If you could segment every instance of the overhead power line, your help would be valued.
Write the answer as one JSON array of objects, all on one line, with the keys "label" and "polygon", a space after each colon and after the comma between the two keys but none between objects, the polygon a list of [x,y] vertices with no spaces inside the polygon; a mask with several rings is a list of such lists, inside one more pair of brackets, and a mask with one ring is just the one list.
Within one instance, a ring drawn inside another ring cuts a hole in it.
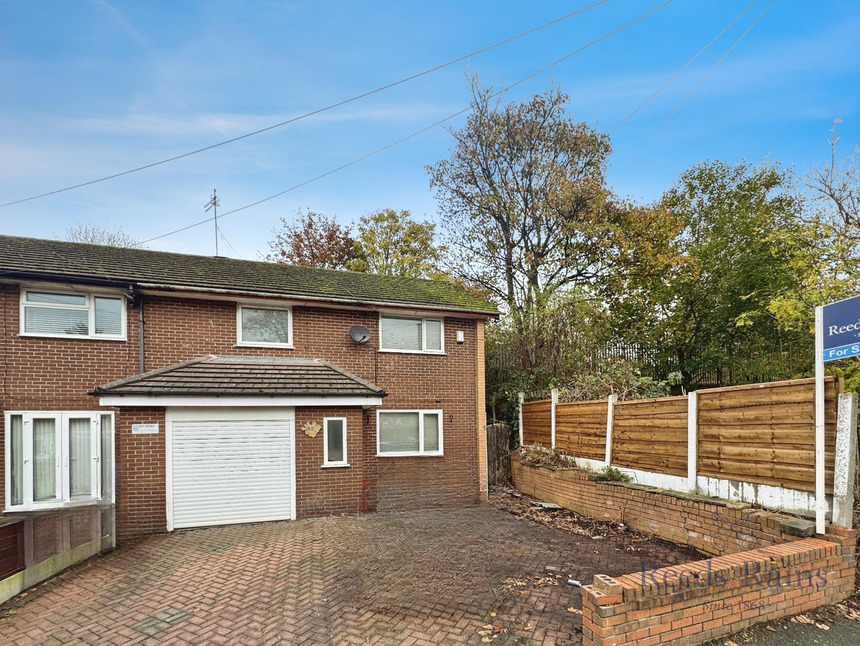
[{"label": "overhead power line", "polygon": [[721,57],[699,81],[696,85],[672,111],[641,145],[637,150],[618,170],[612,178],[614,180],[638,155],[644,148],[658,133],[692,96],[720,65],[733,50],[746,36],[767,12],[776,0],[772,0],[765,8]]},{"label": "overhead power line", "polygon": [[729,29],[750,9],[755,5],[758,0],[754,0],[749,4],[743,10],[702,48],[665,82],[646,99],[641,103],[609,132],[610,136],[616,132],[620,127],[636,114],[652,100],[701,55]]},{"label": "overhead power line", "polygon": [[154,162],[84,182],[1,204],[0,208],[38,199],[117,178],[172,162],[255,136],[322,113],[395,87],[445,68],[537,32],[581,14],[608,2],[610,0],[599,0],[599,1],[573,12],[511,37],[444,63],[374,89],[260,129],[250,132],[213,144]]},{"label": "overhead power line", "polygon": [[[345,169],[432,129],[471,110],[469,106],[382,147],[328,171],[274,194],[243,206],[220,214],[221,218],[246,210],[259,205]],[[674,1],[667,0],[657,6],[568,54],[490,95],[491,98],[498,96],[544,72],[650,15]],[[213,218],[208,218],[143,241],[144,244],[209,223]]]}]

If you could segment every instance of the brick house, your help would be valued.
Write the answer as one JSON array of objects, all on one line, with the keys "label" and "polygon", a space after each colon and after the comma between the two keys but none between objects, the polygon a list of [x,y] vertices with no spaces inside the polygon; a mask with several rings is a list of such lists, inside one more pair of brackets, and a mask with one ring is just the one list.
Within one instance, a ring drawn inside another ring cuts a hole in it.
[{"label": "brick house", "polygon": [[494,306],[462,289],[447,283],[199,256],[0,236],[2,423],[0,563],[12,553],[3,551],[3,530],[26,519],[25,554],[28,564],[39,559],[39,527],[61,513],[68,519],[53,530],[54,549],[75,549],[74,527],[115,524],[118,541],[179,528],[383,510],[466,504],[486,498],[483,331],[486,318],[497,316]]}]

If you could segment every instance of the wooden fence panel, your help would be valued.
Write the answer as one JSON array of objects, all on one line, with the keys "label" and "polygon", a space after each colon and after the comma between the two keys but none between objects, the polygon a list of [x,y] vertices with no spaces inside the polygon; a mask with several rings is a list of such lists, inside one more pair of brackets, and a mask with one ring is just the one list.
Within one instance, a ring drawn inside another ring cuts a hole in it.
[{"label": "wooden fence panel", "polygon": [[605,460],[607,416],[608,405],[606,401],[593,401],[591,402],[579,402],[559,403],[556,408],[556,449],[568,455],[598,460]]},{"label": "wooden fence panel", "polygon": [[[814,492],[815,455],[814,448],[814,379],[805,379],[786,382],[698,391],[698,474],[702,475]],[[837,383],[831,376],[825,382],[825,480],[827,493],[832,493],[835,455],[837,404]]]},{"label": "wooden fence panel", "polygon": [[522,403],[523,439],[524,445],[529,445],[537,443],[545,447],[550,447],[552,442],[551,425],[551,415],[552,401],[535,401]]},{"label": "wooden fence panel", "polygon": [[615,403],[612,437],[611,465],[680,476],[687,476],[687,421],[688,397],[670,397],[657,399],[620,402]]}]

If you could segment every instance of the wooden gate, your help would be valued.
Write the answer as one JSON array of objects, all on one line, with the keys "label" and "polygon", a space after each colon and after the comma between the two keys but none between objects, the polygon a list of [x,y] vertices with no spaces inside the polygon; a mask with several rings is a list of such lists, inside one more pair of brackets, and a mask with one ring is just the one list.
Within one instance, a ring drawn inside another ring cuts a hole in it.
[{"label": "wooden gate", "polygon": [[510,441],[511,437],[511,430],[508,424],[502,424],[487,425],[487,444],[488,480],[490,485],[498,485],[511,483]]}]

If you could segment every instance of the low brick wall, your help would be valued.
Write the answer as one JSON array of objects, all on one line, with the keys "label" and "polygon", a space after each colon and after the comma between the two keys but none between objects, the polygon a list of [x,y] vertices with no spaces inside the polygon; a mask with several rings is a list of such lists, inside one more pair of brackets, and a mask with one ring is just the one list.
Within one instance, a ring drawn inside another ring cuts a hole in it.
[{"label": "low brick wall", "polygon": [[750,509],[749,505],[670,493],[648,487],[615,483],[594,482],[582,471],[524,467],[516,457],[512,462],[513,481],[518,490],[596,519],[622,522],[635,529],[719,556],[681,566],[662,568],[658,563],[644,561],[640,571],[616,578],[597,575],[592,585],[583,586],[583,643],[587,646],[674,644],[698,644],[739,631],[751,625],[844,600],[853,592],[856,561],[857,532],[829,526],[825,536],[803,538],[796,519],[780,514]]}]

